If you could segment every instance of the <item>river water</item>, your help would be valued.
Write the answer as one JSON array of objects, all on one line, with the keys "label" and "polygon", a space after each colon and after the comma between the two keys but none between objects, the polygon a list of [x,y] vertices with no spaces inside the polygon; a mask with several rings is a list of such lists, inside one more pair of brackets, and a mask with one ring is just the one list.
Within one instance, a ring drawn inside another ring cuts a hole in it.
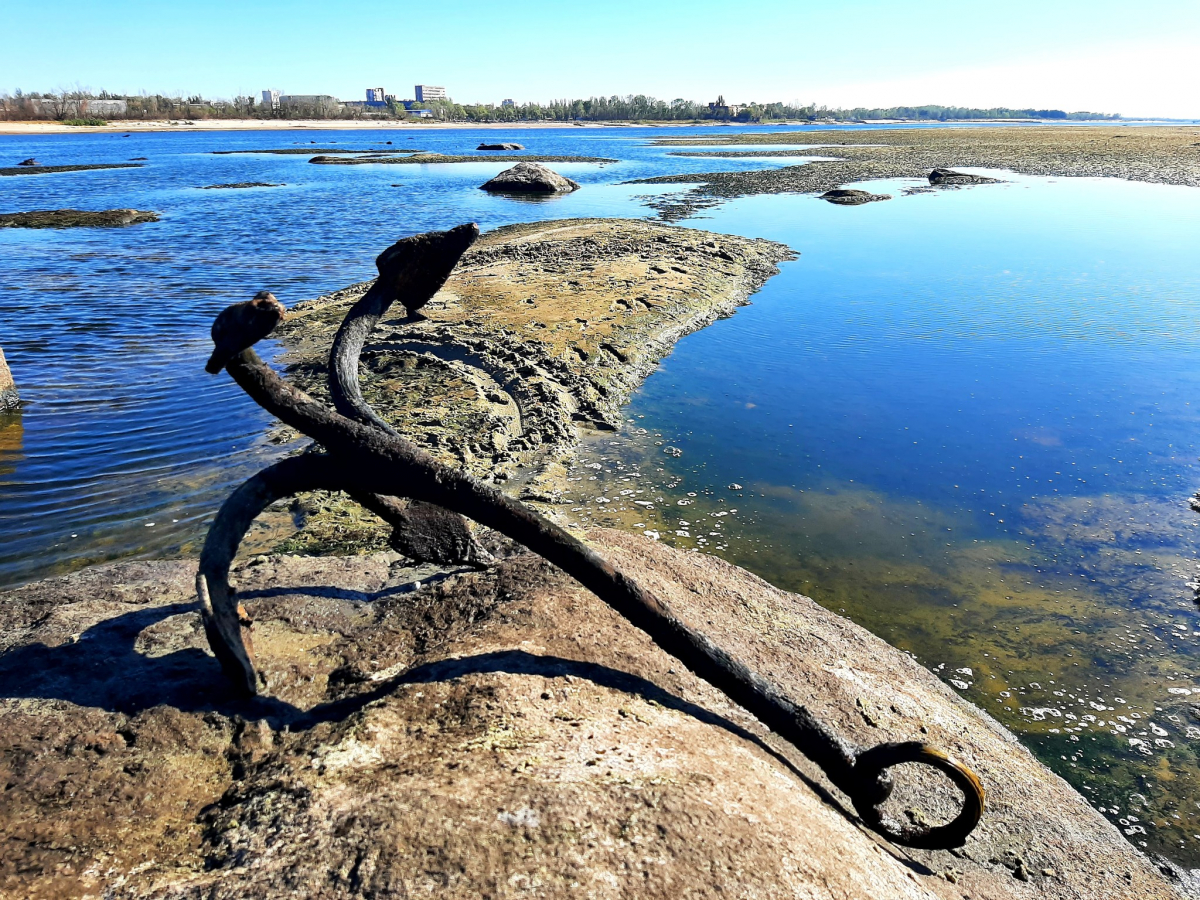
[{"label": "river water", "polygon": [[[1194,189],[1090,179],[1041,179],[996,172],[1005,184],[905,195],[915,182],[871,183],[896,199],[850,209],[795,195],[742,198],[706,210],[683,225],[781,240],[802,254],[734,316],[684,339],[633,399],[622,431],[586,443],[575,469],[574,519],[646,530],[665,542],[714,552],[849,616],[913,655],[1002,722],[1145,849],[1200,866],[1200,679],[1200,622],[1188,583],[1200,579],[1200,519],[1185,502],[1200,485],[1200,282],[1193,261],[1200,238],[1200,196]],[[456,166],[310,166],[305,156],[213,155],[210,150],[318,145],[465,152],[497,132],[317,132],[0,137],[0,157],[55,164],[148,158],[146,168],[0,179],[0,211],[58,207],[154,209],[163,221],[121,230],[0,231],[0,340],[28,405],[0,421],[0,586],[111,558],[191,552],[229,488],[277,453],[264,437],[270,420],[224,378],[202,373],[213,315],[265,287],[289,304],[370,277],[376,252],[400,236],[472,220],[484,229],[531,219],[652,215],[646,200],[663,189],[620,183],[649,175],[790,165],[796,160],[674,158],[647,141],[685,129],[591,128],[520,131],[529,153],[611,156],[620,162],[555,166],[585,188],[547,203],[522,203],[476,190],[506,164],[484,161]],[[284,182],[285,187],[202,191],[202,185],[242,181]]]}]

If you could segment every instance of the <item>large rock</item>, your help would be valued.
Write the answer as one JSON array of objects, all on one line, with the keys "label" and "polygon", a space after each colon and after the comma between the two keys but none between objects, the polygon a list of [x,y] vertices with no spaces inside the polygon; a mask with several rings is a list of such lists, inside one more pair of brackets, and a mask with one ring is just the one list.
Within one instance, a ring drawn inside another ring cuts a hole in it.
[{"label": "large rock", "polygon": [[526,149],[520,143],[495,143],[493,144],[481,143],[476,149],[480,151],[514,151]]},{"label": "large rock", "polygon": [[2,348],[0,350],[0,411],[15,409],[20,405],[19,396],[10,370],[5,359]]},{"label": "large rock", "polygon": [[28,158],[16,164],[19,166],[26,167],[32,167],[40,165],[35,158]]},{"label": "large rock", "polygon": [[978,184],[998,183],[998,179],[964,173],[936,166],[927,176],[931,185],[955,185]]},{"label": "large rock", "polygon": [[522,162],[502,172],[482,186],[483,190],[495,192],[526,193],[563,193],[578,190],[582,186],[574,181],[560,175],[542,164],[531,162]]},{"label": "large rock", "polygon": [[[839,616],[710,556],[671,550],[637,535],[592,532],[597,550],[848,738],[860,744],[921,738],[956,755],[981,774],[989,794],[984,821],[960,851],[897,851],[871,838],[817,769],[565,575],[533,556],[514,557],[486,572],[457,574],[438,583],[385,554],[351,558],[263,557],[235,571],[241,598],[255,622],[255,648],[270,691],[252,703],[232,698],[205,644],[192,593],[195,562],[129,562],[41,582],[0,596],[0,896],[25,898],[243,898],[324,897],[869,898],[1163,900],[1178,896],[1162,874],[1095,811],[1002,729],[911,659]],[[913,795],[907,773],[896,772],[904,808],[937,810],[938,787]]]},{"label": "large rock", "polygon": [[891,195],[878,195],[866,191],[854,189],[832,189],[820,195],[820,199],[839,205],[860,205],[866,203],[891,199]]}]

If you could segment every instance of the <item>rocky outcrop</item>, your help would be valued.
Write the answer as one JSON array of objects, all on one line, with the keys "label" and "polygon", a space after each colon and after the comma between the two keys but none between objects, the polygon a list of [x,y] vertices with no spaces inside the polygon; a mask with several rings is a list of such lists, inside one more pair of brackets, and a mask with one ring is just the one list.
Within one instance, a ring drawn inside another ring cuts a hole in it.
[{"label": "rocky outcrop", "polygon": [[154,212],[131,209],[121,209],[94,211],[67,209],[58,210],[41,210],[18,213],[0,214],[0,227],[35,228],[106,227],[120,227],[138,223],[159,221],[159,215]]},{"label": "rocky outcrop", "polygon": [[928,180],[931,185],[961,185],[998,183],[997,179],[974,175],[938,167],[931,170],[928,176]]},{"label": "rocky outcrop", "polygon": [[562,176],[545,166],[535,162],[522,162],[502,172],[480,187],[491,192],[526,193],[562,193],[571,192],[580,188],[581,184]]},{"label": "rocky outcrop", "polygon": [[15,409],[20,405],[19,395],[10,370],[5,359],[2,348],[0,351],[0,412]]},{"label": "rocky outcrop", "polygon": [[524,146],[518,143],[495,143],[491,144],[485,143],[481,143],[476,149],[480,151],[514,151],[525,150]]},{"label": "rocky outcrop", "polygon": [[28,158],[16,164],[19,166],[28,167],[34,166],[38,166],[40,164],[33,158]]},{"label": "rocky outcrop", "polygon": [[[946,749],[979,772],[989,792],[984,820],[959,851],[899,851],[872,838],[820,772],[577,584],[534,556],[514,556],[479,574],[413,570],[393,553],[353,558],[255,557],[235,570],[269,690],[256,702],[233,699],[207,646],[193,600],[194,562],[129,562],[30,585],[0,596],[0,891],[4,897],[176,900],[309,897],[698,897],[1158,900],[1177,897],[1164,877],[1107,822],[1000,727],[907,656],[802,596],[788,594],[714,557],[669,549],[640,536],[593,531],[594,548],[856,744],[918,739]],[[943,788],[898,769],[894,815],[939,817],[951,803]]]},{"label": "rocky outcrop", "polygon": [[866,191],[854,189],[832,189],[820,195],[820,199],[839,205],[860,205],[866,203],[892,199],[891,195],[881,194],[874,194]]},{"label": "rocky outcrop", "polygon": [[[379,414],[407,437],[444,460],[488,480],[520,483],[525,499],[552,499],[565,487],[565,464],[583,430],[614,429],[621,405],[680,337],[734,311],[794,253],[782,244],[631,220],[575,219],[509,226],[484,234],[463,257],[442,290],[422,310],[425,321],[408,321],[401,310],[383,318],[366,347],[360,368],[364,392]],[[363,284],[295,306],[276,334],[285,347],[290,376],[306,390],[323,397],[328,349],[344,314],[370,285]],[[354,517],[353,511],[323,498],[304,536],[349,522],[329,509]]]}]

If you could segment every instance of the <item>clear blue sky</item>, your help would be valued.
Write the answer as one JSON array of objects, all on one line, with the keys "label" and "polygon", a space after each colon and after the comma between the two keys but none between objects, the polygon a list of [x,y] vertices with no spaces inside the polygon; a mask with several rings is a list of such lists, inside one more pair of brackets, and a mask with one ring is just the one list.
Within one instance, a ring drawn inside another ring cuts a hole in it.
[{"label": "clear blue sky", "polygon": [[266,2],[59,1],[47,4],[6,0],[0,27],[0,90],[47,90],[78,85],[121,92],[197,93],[220,98],[275,87],[294,93],[326,93],[357,100],[370,85],[408,98],[415,82],[445,85],[458,102],[496,102],[505,97],[528,100],[642,92],[663,98],[711,99],[720,91],[732,102],[800,99],[834,105],[928,103],[1086,108],[1130,114],[1200,116],[1200,0],[1011,0],[1007,2],[842,0],[764,0],[664,2],[653,0],[603,0],[597,4],[467,0],[380,3],[369,0]]}]

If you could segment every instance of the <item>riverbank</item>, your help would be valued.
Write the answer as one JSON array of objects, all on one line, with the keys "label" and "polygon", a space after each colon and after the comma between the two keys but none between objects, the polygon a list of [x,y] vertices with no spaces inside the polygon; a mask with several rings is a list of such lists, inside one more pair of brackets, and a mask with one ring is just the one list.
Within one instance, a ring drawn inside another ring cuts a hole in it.
[{"label": "riverbank", "polygon": [[[762,170],[671,175],[638,180],[637,184],[695,184],[688,192],[657,199],[653,204],[666,219],[678,219],[721,200],[760,194],[789,193],[819,193],[856,183],[888,178],[926,178],[932,169],[974,167],[1053,177],[1103,177],[1200,187],[1200,127],[1045,126],[1034,128],[997,127],[897,129],[825,133],[802,132],[738,134],[723,138],[658,139],[656,146],[687,146],[678,154],[691,157],[740,158],[803,156],[837,157],[831,160],[813,160],[802,165]],[[798,144],[797,150],[753,150],[754,145],[778,145]],[[711,151],[690,148],[713,147]]]}]

